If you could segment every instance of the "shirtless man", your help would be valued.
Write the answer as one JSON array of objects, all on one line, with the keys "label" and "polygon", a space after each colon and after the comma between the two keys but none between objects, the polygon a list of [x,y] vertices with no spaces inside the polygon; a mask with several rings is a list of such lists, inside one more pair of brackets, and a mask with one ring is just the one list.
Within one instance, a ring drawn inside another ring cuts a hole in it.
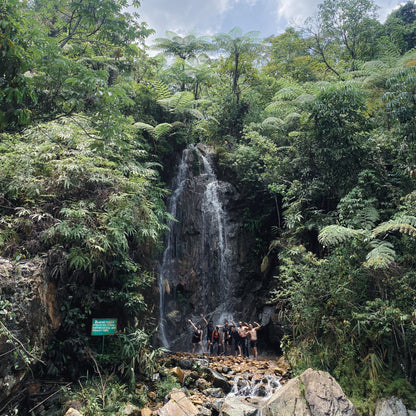
[{"label": "shirtless man", "polygon": [[257,326],[255,327],[251,324],[248,325],[247,331],[246,331],[249,336],[250,334],[250,347],[254,357],[254,360],[257,360],[257,333],[258,329],[262,326],[255,322],[253,323]]},{"label": "shirtless man", "polygon": [[243,325],[241,321],[239,321],[238,325],[237,330],[239,337],[239,345],[238,347],[240,356],[247,352],[244,350],[246,350],[245,346],[247,335],[247,331],[248,327]]}]

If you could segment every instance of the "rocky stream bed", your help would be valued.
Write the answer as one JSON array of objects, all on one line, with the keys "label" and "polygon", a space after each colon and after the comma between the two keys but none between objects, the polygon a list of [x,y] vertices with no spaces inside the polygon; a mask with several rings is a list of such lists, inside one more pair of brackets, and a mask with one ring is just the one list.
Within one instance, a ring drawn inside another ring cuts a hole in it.
[{"label": "rocky stream bed", "polygon": [[[310,369],[297,378],[290,378],[290,367],[284,358],[254,360],[241,357],[200,355],[187,353],[167,354],[161,361],[162,370],[175,376],[182,387],[173,389],[165,398],[163,402],[150,402],[148,407],[141,409],[131,406],[125,410],[125,416],[290,416],[316,416],[320,415],[359,416],[352,403],[348,400],[335,380],[327,373]],[[69,409],[66,416],[80,415],[73,409]]]}]

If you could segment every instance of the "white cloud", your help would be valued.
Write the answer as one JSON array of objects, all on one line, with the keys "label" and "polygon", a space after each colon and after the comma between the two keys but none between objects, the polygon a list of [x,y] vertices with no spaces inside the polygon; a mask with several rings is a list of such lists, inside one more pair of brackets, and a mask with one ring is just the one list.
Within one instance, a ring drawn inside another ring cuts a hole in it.
[{"label": "white cloud", "polygon": [[317,5],[322,2],[318,0],[301,0],[297,1],[289,0],[277,0],[277,13],[279,20],[284,20],[290,23],[295,22],[298,24],[302,23],[307,18],[315,15],[317,9]]},{"label": "white cloud", "polygon": [[[198,35],[210,35],[221,32],[227,32],[236,26],[240,27],[244,30],[261,30],[265,36],[275,33],[282,33],[287,26],[302,26],[306,18],[316,16],[317,6],[325,0],[181,0],[141,0],[142,5],[138,11],[144,21],[152,28],[156,30],[156,37],[164,37],[166,29],[184,35],[193,32]],[[385,17],[397,6],[399,0],[375,0],[376,5],[380,6],[379,12],[380,20],[384,21]]]},{"label": "white cloud", "polygon": [[175,1],[167,0],[143,0],[139,13],[148,24],[157,31],[158,36],[164,36],[165,30],[170,30],[182,34],[188,33],[192,30],[199,34],[212,34],[219,30],[224,14],[233,8],[240,0],[179,0]]}]

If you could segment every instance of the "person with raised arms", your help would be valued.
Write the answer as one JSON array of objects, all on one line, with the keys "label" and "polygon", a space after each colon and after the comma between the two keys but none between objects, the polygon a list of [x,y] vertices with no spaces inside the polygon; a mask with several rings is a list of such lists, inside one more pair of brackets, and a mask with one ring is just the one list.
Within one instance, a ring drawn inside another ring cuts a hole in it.
[{"label": "person with raised arms", "polygon": [[201,326],[202,325],[198,324],[198,327],[193,323],[191,319],[188,319],[188,321],[192,326],[194,328],[194,332],[192,338],[192,344],[193,346],[192,353],[194,353],[197,345],[200,345],[202,353],[203,355],[204,353],[204,349],[202,339],[203,335],[203,331]]},{"label": "person with raised arms", "polygon": [[257,340],[258,340],[257,336],[257,332],[260,327],[261,329],[261,325],[256,322],[253,323],[257,326],[253,327],[252,323],[248,325],[248,327],[246,331],[247,333],[250,337],[250,347],[253,354],[254,360],[257,360],[258,353],[257,348]]},{"label": "person with raised arms", "polygon": [[208,322],[202,313],[201,316],[204,321],[206,325],[207,337],[207,352],[211,354],[213,353],[212,342],[212,334],[214,330],[214,325],[212,320],[211,320]]}]

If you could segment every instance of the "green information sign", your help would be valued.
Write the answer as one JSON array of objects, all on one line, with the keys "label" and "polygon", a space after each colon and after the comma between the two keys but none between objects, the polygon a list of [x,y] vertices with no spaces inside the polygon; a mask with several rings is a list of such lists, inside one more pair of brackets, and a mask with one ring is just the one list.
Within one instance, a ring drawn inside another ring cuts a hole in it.
[{"label": "green information sign", "polygon": [[96,336],[112,335],[116,332],[117,326],[117,319],[115,318],[106,318],[104,319],[93,319],[92,322],[92,326],[91,335]]}]

